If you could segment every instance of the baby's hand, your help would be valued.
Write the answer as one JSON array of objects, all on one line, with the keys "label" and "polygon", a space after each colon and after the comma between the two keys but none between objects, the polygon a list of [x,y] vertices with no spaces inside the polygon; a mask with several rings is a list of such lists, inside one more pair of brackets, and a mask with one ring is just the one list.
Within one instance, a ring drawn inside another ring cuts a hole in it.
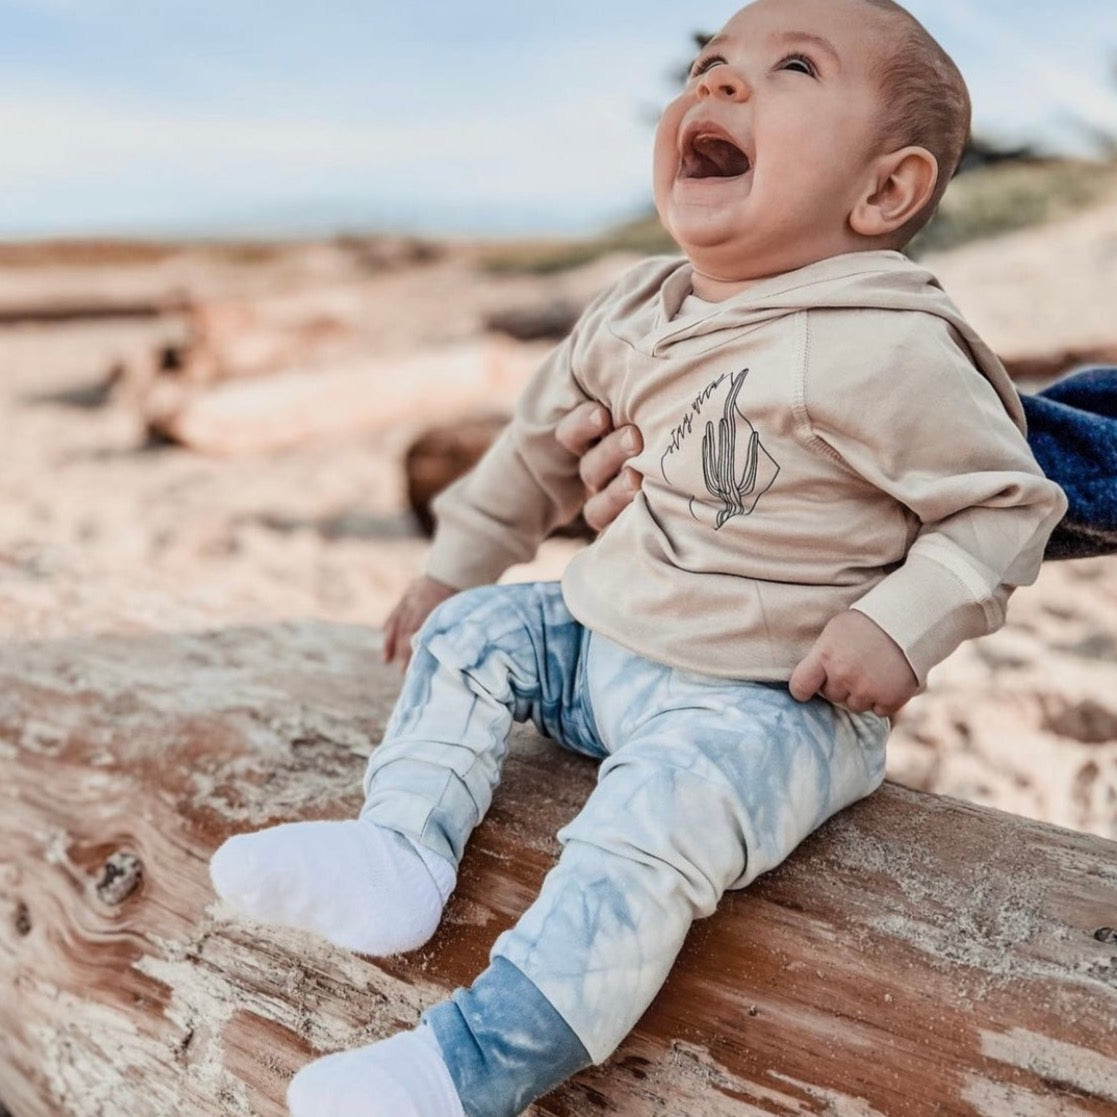
[{"label": "baby's hand", "polygon": [[875,622],[856,610],[847,610],[830,620],[806,657],[793,672],[789,685],[792,697],[805,702],[816,694],[856,712],[871,710],[881,716],[891,717],[919,690],[918,681],[901,649]]},{"label": "baby's hand", "polygon": [[428,576],[423,576],[411,582],[385,622],[384,663],[398,662],[402,670],[406,668],[411,656],[411,639],[435,607],[455,594],[456,590]]}]

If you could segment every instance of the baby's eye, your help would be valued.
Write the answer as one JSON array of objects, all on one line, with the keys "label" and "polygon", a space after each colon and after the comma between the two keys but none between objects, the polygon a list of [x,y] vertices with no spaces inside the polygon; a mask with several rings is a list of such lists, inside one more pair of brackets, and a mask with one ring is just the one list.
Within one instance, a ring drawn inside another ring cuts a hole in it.
[{"label": "baby's eye", "polygon": [[813,63],[807,56],[800,54],[791,54],[781,60],[776,69],[803,73],[812,77],[817,76],[817,71]]},{"label": "baby's eye", "polygon": [[699,58],[693,65],[690,74],[691,78],[695,78],[704,74],[717,65],[727,64],[725,58],[717,54]]}]

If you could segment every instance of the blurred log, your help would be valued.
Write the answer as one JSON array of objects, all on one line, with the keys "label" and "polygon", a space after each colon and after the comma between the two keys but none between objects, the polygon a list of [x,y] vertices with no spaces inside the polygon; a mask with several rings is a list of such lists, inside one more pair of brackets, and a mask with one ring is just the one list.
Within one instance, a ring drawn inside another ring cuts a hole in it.
[{"label": "blurred log", "polygon": [[507,335],[520,341],[548,340],[557,341],[563,339],[571,331],[583,309],[578,303],[565,299],[556,299],[535,306],[511,308],[490,313],[485,320],[485,329]]},{"label": "blurred log", "polygon": [[87,296],[79,298],[59,298],[48,301],[29,303],[16,302],[0,304],[0,325],[35,324],[55,324],[73,321],[111,319],[147,319],[179,314],[187,311],[187,303],[183,298],[143,299]]},{"label": "blurred log", "polygon": [[[497,413],[470,416],[424,430],[409,446],[403,459],[409,505],[421,531],[429,537],[433,535],[435,523],[431,505],[435,496],[476,464],[509,420],[510,415]],[[596,536],[579,513],[573,521],[558,528],[553,534],[566,537],[592,539]]]},{"label": "blurred log", "polygon": [[434,524],[431,503],[435,496],[477,463],[507,423],[510,416],[504,413],[492,413],[468,417],[456,422],[428,428],[411,443],[405,454],[404,467],[409,505],[422,532],[429,537],[433,534]]},{"label": "blurred log", "polygon": [[1117,340],[1112,345],[1104,346],[1061,348],[1047,352],[1019,354],[1001,358],[1009,374],[1016,381],[1045,382],[1053,381],[1076,368],[1089,365],[1117,365]]},{"label": "blurred log", "polygon": [[178,355],[177,371],[182,378],[198,383],[243,377],[266,375],[329,357],[353,337],[358,316],[350,290],[335,291],[328,287],[319,291],[301,292],[295,296],[202,302],[191,307],[188,340]]},{"label": "blurred log", "polygon": [[[382,729],[399,677],[378,662],[376,636],[366,629],[319,622],[166,634],[143,628],[139,617],[176,618],[174,605],[145,596],[115,633],[106,633],[100,587],[66,585],[65,604],[49,610],[41,578],[4,569],[0,605],[0,789],[0,1098],[16,1117],[212,1117],[233,1114],[279,1117],[289,1075],[315,1054],[357,1045],[414,1023],[421,1010],[479,971],[494,937],[526,907],[556,853],[554,834],[592,787],[594,766],[521,731],[493,809],[471,845],[441,931],[426,949],[406,957],[372,961],[327,948],[304,936],[232,921],[214,902],[205,871],[208,855],[228,834],[291,818],[350,816],[358,805],[363,757]],[[782,1115],[1111,1117],[1117,1105],[1117,856],[1117,844],[888,785],[823,828],[784,865],[695,927],[666,988],[612,1061],[579,1076],[532,1108],[537,1117],[595,1113],[625,1117]]]},{"label": "blurred log", "polygon": [[194,301],[183,307],[183,325],[176,336],[160,342],[156,347],[130,356],[113,373],[115,395],[138,408],[152,426],[178,411],[204,387],[223,380],[261,376],[346,355],[346,343],[352,341],[358,316],[351,289],[326,287],[320,290],[267,298]]},{"label": "blurred log", "polygon": [[154,434],[205,453],[231,455],[272,450],[311,440],[362,432],[387,431],[471,412],[481,403],[511,402],[537,361],[535,355],[494,339],[479,343],[468,343],[397,359],[360,357],[317,369],[293,370],[271,376],[222,381],[202,391],[196,385],[149,396],[148,425]]}]

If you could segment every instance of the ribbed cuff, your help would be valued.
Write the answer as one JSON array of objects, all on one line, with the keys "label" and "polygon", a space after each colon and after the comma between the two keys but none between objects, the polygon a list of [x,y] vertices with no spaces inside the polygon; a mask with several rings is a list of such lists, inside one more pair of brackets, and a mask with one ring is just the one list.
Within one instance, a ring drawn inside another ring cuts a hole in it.
[{"label": "ribbed cuff", "polygon": [[960,576],[938,562],[910,552],[905,564],[887,577],[851,607],[872,620],[894,640],[904,653],[921,687],[925,686],[930,669],[949,655],[966,639],[986,634],[989,629],[985,611]]},{"label": "ribbed cuff", "polygon": [[439,527],[424,566],[424,574],[457,590],[464,590],[495,583],[507,568],[527,558],[519,550],[503,546],[474,532],[460,531],[448,524]]}]

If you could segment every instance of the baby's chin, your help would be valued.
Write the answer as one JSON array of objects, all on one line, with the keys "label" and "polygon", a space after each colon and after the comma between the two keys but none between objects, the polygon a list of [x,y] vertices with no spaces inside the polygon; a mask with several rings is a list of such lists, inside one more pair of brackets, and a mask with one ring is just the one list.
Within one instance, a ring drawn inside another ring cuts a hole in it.
[{"label": "baby's chin", "polygon": [[697,254],[719,254],[737,251],[741,242],[747,240],[749,235],[749,224],[716,207],[704,206],[699,204],[673,206],[669,219],[664,221],[665,226],[685,254],[692,257]]},{"label": "baby's chin", "polygon": [[701,244],[680,245],[685,255],[693,266],[695,273],[719,284],[736,284],[745,285],[774,276],[787,274],[855,249],[846,245],[825,246],[814,243],[798,243],[781,238],[722,239]]}]

